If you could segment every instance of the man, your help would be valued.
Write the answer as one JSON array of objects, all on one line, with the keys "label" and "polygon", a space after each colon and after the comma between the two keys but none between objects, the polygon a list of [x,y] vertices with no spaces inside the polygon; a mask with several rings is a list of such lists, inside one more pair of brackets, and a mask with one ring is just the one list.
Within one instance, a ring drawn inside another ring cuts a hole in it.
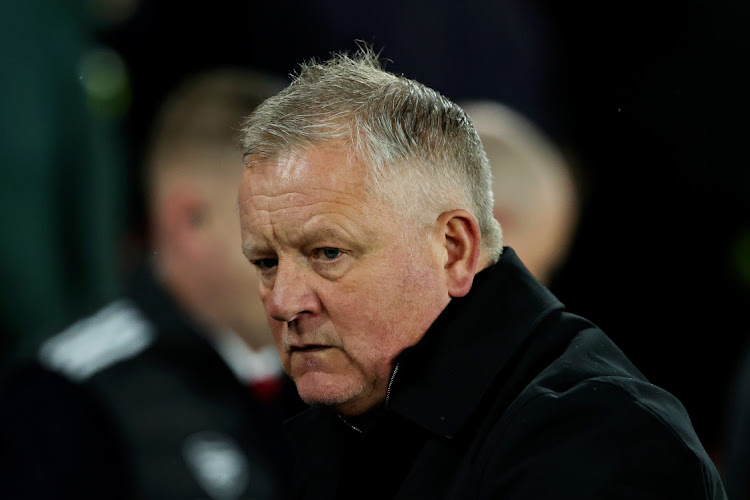
[{"label": "man", "polygon": [[292,377],[303,400],[313,406],[290,420],[288,430],[297,454],[292,494],[296,498],[697,498],[726,498],[718,474],[694,432],[684,408],[671,394],[649,383],[597,326],[571,313],[529,274],[511,248],[503,248],[500,227],[494,218],[490,169],[479,138],[463,110],[424,85],[380,70],[377,56],[365,47],[354,56],[338,55],[327,62],[304,64],[291,85],[256,109],[244,123],[242,141],[247,161],[238,193],[244,253],[259,271],[261,296],[285,371]]},{"label": "man", "polygon": [[503,103],[492,100],[477,99],[457,103],[470,118],[479,136],[491,167],[493,180],[494,214],[502,226],[504,244],[511,246],[527,268],[538,281],[549,287],[566,260],[576,231],[581,203],[581,184],[571,163],[547,135],[529,119]]},{"label": "man", "polygon": [[216,70],[192,77],[173,92],[157,116],[146,160],[146,174],[151,256],[135,273],[127,295],[45,341],[34,355],[34,363],[22,362],[3,379],[0,402],[0,438],[5,446],[0,484],[3,498],[186,498],[247,499],[283,497],[287,455],[281,432],[284,403],[281,369],[258,293],[257,274],[241,255],[236,203],[242,156],[235,143],[241,119],[263,100],[281,88],[273,78],[239,70]]}]

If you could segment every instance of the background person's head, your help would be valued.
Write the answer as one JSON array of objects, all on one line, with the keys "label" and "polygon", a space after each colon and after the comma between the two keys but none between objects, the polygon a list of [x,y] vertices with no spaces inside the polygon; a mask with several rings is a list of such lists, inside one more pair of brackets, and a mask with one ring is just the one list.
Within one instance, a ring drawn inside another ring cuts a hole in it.
[{"label": "background person's head", "polygon": [[353,57],[340,55],[327,62],[303,65],[297,78],[288,88],[263,103],[245,122],[243,142],[247,163],[239,194],[244,249],[248,259],[259,269],[261,294],[285,370],[296,382],[301,398],[310,404],[326,404],[349,416],[363,413],[383,402],[395,357],[406,347],[416,344],[452,298],[464,296],[470,289],[475,273],[496,260],[503,242],[498,222],[494,219],[489,165],[474,128],[459,107],[425,86],[380,70],[376,55],[364,49]]},{"label": "background person's head", "polygon": [[271,341],[262,305],[258,297],[256,272],[243,258],[240,250],[241,240],[236,206],[238,181],[242,170],[242,153],[236,143],[242,119],[266,98],[282,88],[285,82],[269,75],[236,68],[218,68],[193,75],[181,83],[169,96],[156,116],[147,153],[145,169],[146,196],[149,207],[149,239],[157,273],[185,310],[212,332],[233,331],[245,340],[249,346],[257,348]]},{"label": "background person's head", "polygon": [[472,100],[459,103],[471,119],[481,139],[493,172],[494,212],[503,229],[504,243],[514,249],[524,263],[540,282],[548,285],[567,257],[575,234],[580,208],[579,187],[570,163],[549,137],[525,116],[500,102],[489,100]]}]

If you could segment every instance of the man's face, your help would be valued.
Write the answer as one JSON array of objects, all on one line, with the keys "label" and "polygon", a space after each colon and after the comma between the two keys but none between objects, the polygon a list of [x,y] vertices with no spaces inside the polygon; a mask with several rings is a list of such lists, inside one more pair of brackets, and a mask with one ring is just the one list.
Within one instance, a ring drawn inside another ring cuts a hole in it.
[{"label": "man's face", "polygon": [[296,383],[300,395],[307,403],[332,405],[343,415],[361,414],[384,400],[395,357],[405,348],[416,343],[450,300],[444,277],[439,231],[415,227],[364,190],[365,168],[356,161],[347,161],[347,149],[334,145],[313,147],[302,153],[264,161],[245,170],[240,186],[239,201],[244,253],[258,269],[260,276],[260,293],[284,368]]}]

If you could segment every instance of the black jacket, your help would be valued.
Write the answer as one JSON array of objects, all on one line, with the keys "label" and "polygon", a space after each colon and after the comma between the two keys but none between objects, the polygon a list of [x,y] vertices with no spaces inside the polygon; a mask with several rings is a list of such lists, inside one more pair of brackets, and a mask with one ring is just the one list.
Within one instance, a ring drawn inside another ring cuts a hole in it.
[{"label": "black jacket", "polygon": [[209,498],[266,499],[283,497],[289,456],[280,424],[286,415],[285,401],[292,407],[298,404],[293,384],[284,388],[284,398],[270,406],[255,400],[250,389],[237,378],[200,330],[194,326],[160,287],[146,268],[135,275],[130,293],[47,340],[32,358],[17,359],[4,373],[0,393],[0,498],[89,499],[176,499]]},{"label": "black jacket", "polygon": [[346,421],[324,408],[310,408],[286,423],[299,457],[295,469],[294,492],[295,498],[510,499],[715,499],[726,498],[717,470],[703,448],[681,403],[666,391],[649,383],[602,331],[588,321],[565,311],[563,305],[529,274],[508,247],[497,264],[477,275],[469,295],[453,300],[419,342],[398,356],[385,406],[371,414]]},{"label": "black jacket", "polygon": [[750,499],[750,338],[748,338],[738,358],[739,363],[736,365],[726,405],[727,409],[724,424],[723,446],[721,452],[721,460],[724,467],[724,475],[727,493],[734,500],[745,500]]}]

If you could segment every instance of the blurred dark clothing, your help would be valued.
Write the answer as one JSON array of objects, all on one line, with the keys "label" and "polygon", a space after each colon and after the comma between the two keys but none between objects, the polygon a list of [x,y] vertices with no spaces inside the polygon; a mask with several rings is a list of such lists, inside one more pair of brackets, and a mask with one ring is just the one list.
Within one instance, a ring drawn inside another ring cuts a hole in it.
[{"label": "blurred dark clothing", "polygon": [[4,374],[0,395],[0,439],[2,443],[2,465],[0,469],[0,496],[4,498],[108,499],[121,498],[243,498],[283,498],[288,457],[281,426],[282,419],[299,401],[293,384],[283,375],[283,393],[274,401],[256,401],[250,388],[237,378],[201,330],[191,323],[146,268],[136,272],[129,293],[42,343],[33,359],[26,357],[17,360],[12,371]]},{"label": "blurred dark clothing", "polygon": [[564,306],[531,275],[507,246],[499,262],[478,274],[467,297],[453,299],[419,343],[405,350],[397,359],[384,409],[356,418],[342,419],[328,409],[312,407],[288,422],[291,441],[298,452],[293,489],[294,498],[342,498],[569,499],[634,498],[726,499],[718,472],[702,446],[681,403],[668,392],[649,383],[600,329],[585,319],[565,311]]},{"label": "blurred dark clothing", "polygon": [[726,487],[729,498],[738,500],[750,499],[750,341],[745,346],[736,370],[729,397],[728,405],[725,414],[725,433],[721,458]]},{"label": "blurred dark clothing", "polygon": [[57,2],[30,0],[22,2],[1,2],[0,7],[0,61],[3,67],[0,77],[0,154],[0,211],[4,216],[4,225],[0,233],[0,284],[0,319],[3,325],[0,347],[1,355],[23,338],[48,334],[80,316],[86,309],[113,297],[120,290],[119,245],[124,229],[122,184],[126,181],[119,152],[121,147],[114,122],[98,121],[89,110],[80,76],[80,66],[86,53],[94,45],[83,1]]}]

